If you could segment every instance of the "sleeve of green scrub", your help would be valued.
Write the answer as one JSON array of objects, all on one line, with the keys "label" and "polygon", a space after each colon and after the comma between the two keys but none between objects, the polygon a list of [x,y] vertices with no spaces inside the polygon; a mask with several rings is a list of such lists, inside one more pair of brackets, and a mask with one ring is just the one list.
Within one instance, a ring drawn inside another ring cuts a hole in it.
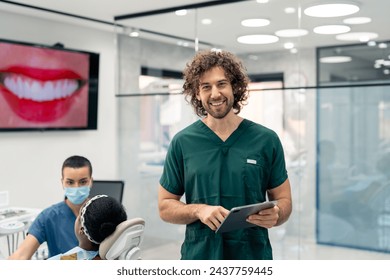
[{"label": "sleeve of green scrub", "polygon": [[176,195],[183,195],[184,191],[184,184],[183,179],[184,181],[183,173],[184,175],[184,167],[182,150],[178,140],[175,136],[171,142],[168,149],[164,164],[164,167],[162,175],[160,179],[160,183],[162,187],[164,187],[167,191]]},{"label": "sleeve of green scrub", "polygon": [[286,168],[284,151],[280,140],[276,133],[275,134],[275,139],[273,147],[273,157],[270,178],[270,187],[273,188],[277,187],[283,183],[288,177]]}]

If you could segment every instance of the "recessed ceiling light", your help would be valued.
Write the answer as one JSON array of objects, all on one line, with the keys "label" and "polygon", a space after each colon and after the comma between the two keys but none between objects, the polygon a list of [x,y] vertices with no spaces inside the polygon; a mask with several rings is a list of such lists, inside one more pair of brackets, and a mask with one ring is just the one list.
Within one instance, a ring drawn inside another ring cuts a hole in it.
[{"label": "recessed ceiling light", "polygon": [[378,46],[378,48],[383,49],[387,48],[389,46],[385,43],[379,43]]},{"label": "recessed ceiling light", "polygon": [[303,36],[308,34],[308,31],[304,29],[283,29],[285,30],[280,30],[275,32],[275,36],[276,35],[280,37],[298,37]]},{"label": "recessed ceiling light", "polygon": [[354,41],[367,42],[378,37],[378,34],[369,32],[350,32],[352,33],[348,33],[336,35],[336,39],[338,40],[345,41]]},{"label": "recessed ceiling light", "polygon": [[268,44],[273,43],[278,41],[280,39],[276,36],[272,35],[262,35],[258,34],[260,35],[246,35],[238,37],[237,40],[239,43],[246,44]]},{"label": "recessed ceiling light", "polygon": [[291,14],[295,13],[296,9],[293,7],[286,7],[284,10],[285,13],[287,14]]},{"label": "recessed ceiling light", "polygon": [[246,19],[241,21],[241,25],[247,27],[257,27],[266,26],[270,24],[270,21],[267,19],[263,19],[257,18],[259,19]]},{"label": "recessed ceiling light", "polygon": [[290,49],[294,48],[294,43],[290,42],[286,42],[284,45],[285,50],[286,49]]},{"label": "recessed ceiling light", "polygon": [[344,25],[325,25],[321,26],[318,26],[313,29],[313,32],[319,34],[339,34],[348,32],[352,29],[348,26]]},{"label": "recessed ceiling light", "polygon": [[318,17],[334,17],[345,16],[353,14],[359,11],[359,7],[357,5],[351,4],[345,4],[339,3],[341,4],[321,4],[312,6],[305,9],[304,12],[307,16]]},{"label": "recessed ceiling light", "polygon": [[212,22],[212,20],[208,18],[204,18],[206,19],[202,19],[201,22],[203,25],[210,25]]},{"label": "recessed ceiling light", "polygon": [[190,45],[189,42],[183,41],[178,41],[175,43],[179,46],[188,47]]},{"label": "recessed ceiling light", "polygon": [[187,10],[186,9],[182,9],[180,10],[176,10],[175,13],[177,16],[183,16],[187,15]]},{"label": "recessed ceiling light", "polygon": [[363,24],[371,22],[371,18],[367,17],[354,17],[352,18],[348,18],[343,20],[343,23],[348,24]]},{"label": "recessed ceiling light", "polygon": [[270,1],[268,0],[256,0],[257,3],[267,3]]},{"label": "recessed ceiling light", "polygon": [[320,62],[323,63],[342,63],[349,62],[353,59],[351,57],[347,56],[330,56],[328,57],[324,57],[320,58]]},{"label": "recessed ceiling light", "polygon": [[131,37],[139,37],[140,33],[138,31],[134,30],[130,32],[129,35]]}]

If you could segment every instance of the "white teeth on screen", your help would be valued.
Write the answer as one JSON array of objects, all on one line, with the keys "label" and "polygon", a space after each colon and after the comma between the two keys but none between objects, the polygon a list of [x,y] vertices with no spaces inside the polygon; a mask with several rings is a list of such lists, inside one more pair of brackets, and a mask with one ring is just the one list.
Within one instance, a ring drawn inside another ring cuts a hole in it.
[{"label": "white teeth on screen", "polygon": [[51,101],[57,99],[65,98],[73,94],[78,88],[78,82],[73,79],[64,79],[52,81],[47,81],[45,82],[23,77],[19,75],[10,75],[4,78],[4,85],[8,90],[12,92],[17,96],[22,99],[28,99],[39,102],[47,101]]}]

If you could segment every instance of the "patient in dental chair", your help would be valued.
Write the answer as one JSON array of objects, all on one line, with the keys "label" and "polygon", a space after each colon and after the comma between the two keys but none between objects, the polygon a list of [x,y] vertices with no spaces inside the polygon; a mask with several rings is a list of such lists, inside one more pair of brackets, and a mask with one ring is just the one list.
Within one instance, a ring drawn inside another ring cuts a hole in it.
[{"label": "patient in dental chair", "polygon": [[96,195],[86,202],[81,208],[78,216],[75,222],[75,233],[80,245],[77,246],[65,253],[51,257],[49,260],[98,260],[102,259],[99,253],[99,247],[102,242],[115,231],[118,225],[127,220],[127,215],[123,205],[113,198],[106,195]]}]

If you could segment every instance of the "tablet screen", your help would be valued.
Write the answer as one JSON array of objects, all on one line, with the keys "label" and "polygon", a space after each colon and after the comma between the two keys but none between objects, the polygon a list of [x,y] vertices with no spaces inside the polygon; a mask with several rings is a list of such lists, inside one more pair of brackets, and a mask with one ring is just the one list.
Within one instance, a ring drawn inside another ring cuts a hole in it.
[{"label": "tablet screen", "polygon": [[259,203],[237,207],[231,209],[228,215],[216,231],[216,233],[221,233],[244,228],[257,226],[246,221],[247,217],[264,209],[273,207],[277,205],[277,201],[267,201],[265,202]]}]

